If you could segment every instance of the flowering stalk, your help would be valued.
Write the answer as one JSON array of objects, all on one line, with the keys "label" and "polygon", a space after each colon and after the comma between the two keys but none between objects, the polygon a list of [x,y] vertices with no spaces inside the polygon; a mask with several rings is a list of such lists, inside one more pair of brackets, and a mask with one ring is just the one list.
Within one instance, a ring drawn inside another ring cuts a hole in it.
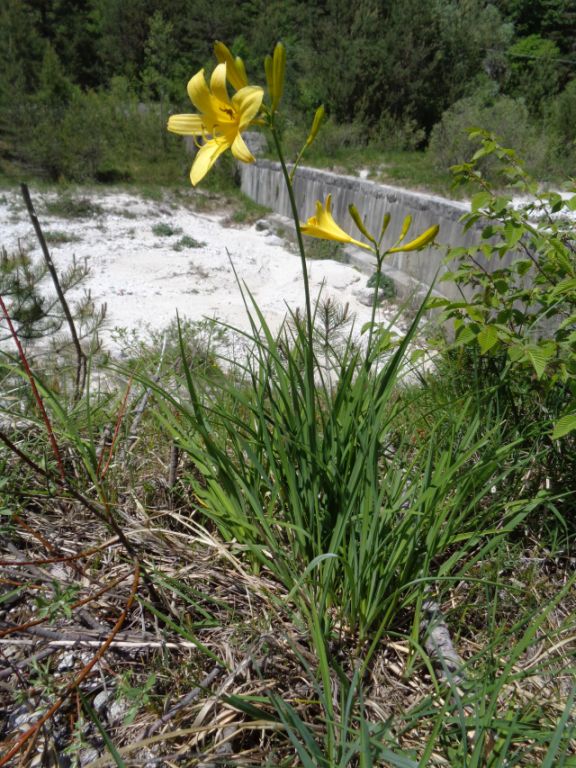
[{"label": "flowering stalk", "polygon": [[306,364],[308,412],[310,416],[310,435],[313,447],[316,443],[314,426],[315,420],[314,379],[313,325],[312,308],[305,248],[291,176],[288,170],[283,153],[279,135],[275,124],[273,114],[270,118],[270,126],[276,149],[286,185],[289,198],[292,215],[295,225],[297,240],[301,262],[305,299],[306,327],[307,342],[305,359]]}]

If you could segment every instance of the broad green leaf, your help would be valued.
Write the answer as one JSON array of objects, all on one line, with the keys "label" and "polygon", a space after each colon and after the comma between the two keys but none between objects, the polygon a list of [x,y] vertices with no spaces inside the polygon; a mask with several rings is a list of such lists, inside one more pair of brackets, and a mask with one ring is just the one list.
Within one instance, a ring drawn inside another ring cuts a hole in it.
[{"label": "broad green leaf", "polygon": [[467,344],[471,342],[476,338],[476,334],[471,328],[467,326],[463,326],[461,330],[457,333],[456,344]]},{"label": "broad green leaf", "polygon": [[551,296],[555,296],[565,294],[576,293],[576,278],[571,278],[560,281],[551,291]]},{"label": "broad green leaf", "polygon": [[469,317],[473,320],[477,322],[483,322],[484,318],[484,313],[482,308],[473,305],[469,305],[463,309]]},{"label": "broad green leaf", "polygon": [[482,191],[473,195],[471,199],[471,211],[477,211],[482,208],[486,207],[492,198],[491,194],[486,191]]},{"label": "broad green leaf", "polygon": [[563,417],[556,423],[552,432],[552,439],[560,439],[576,429],[576,411]]},{"label": "broad green leaf", "polygon": [[484,354],[496,344],[498,343],[499,337],[498,330],[492,325],[488,325],[478,334],[477,338],[482,354]]},{"label": "broad green leaf", "polygon": [[522,276],[526,274],[532,268],[533,264],[530,260],[526,259],[522,259],[515,262],[514,266],[518,274],[518,275]]},{"label": "broad green leaf", "polygon": [[556,349],[556,345],[552,342],[546,342],[540,345],[527,347],[526,354],[533,366],[539,380],[545,372],[548,361],[554,356]]},{"label": "broad green leaf", "polygon": [[504,234],[507,242],[509,246],[514,246],[521,238],[524,232],[523,228],[515,222],[507,221],[504,227]]}]

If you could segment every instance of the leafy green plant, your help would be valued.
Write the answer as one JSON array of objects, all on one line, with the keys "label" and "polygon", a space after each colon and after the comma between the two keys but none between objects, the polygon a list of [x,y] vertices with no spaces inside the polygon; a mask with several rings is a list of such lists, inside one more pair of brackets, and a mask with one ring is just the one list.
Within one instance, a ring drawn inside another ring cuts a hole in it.
[{"label": "leafy green plant", "polygon": [[66,192],[58,195],[55,199],[46,201],[44,205],[45,212],[53,216],[68,219],[74,219],[93,218],[102,214],[103,210],[101,206],[86,196],[79,197]]},{"label": "leafy green plant", "polygon": [[377,288],[378,292],[376,299],[379,302],[394,299],[396,295],[396,288],[393,279],[385,273],[379,274],[375,273],[367,280],[367,288]]},{"label": "leafy green plant", "polygon": [[328,259],[340,262],[345,262],[347,257],[343,247],[340,243],[320,240],[314,240],[307,246],[307,258],[317,260],[324,260]]},{"label": "leafy green plant", "polygon": [[185,234],[174,244],[173,249],[176,251],[181,251],[185,249],[198,248],[205,246],[205,243]]},{"label": "leafy green plant", "polygon": [[159,237],[170,237],[181,233],[181,229],[177,227],[174,227],[170,224],[166,222],[161,222],[153,225],[152,230],[153,234]]},{"label": "leafy green plant", "polygon": [[[478,424],[452,419],[448,440],[435,451],[435,437],[410,449],[407,436],[400,436],[394,427],[400,407],[394,394],[423,310],[418,313],[405,337],[393,348],[388,331],[375,325],[375,303],[364,352],[360,352],[348,336],[328,372],[317,355],[315,325],[320,308],[311,301],[302,233],[330,241],[358,243],[332,220],[329,197],[306,225],[299,225],[292,184],[297,163],[288,172],[275,122],[274,103],[281,86],[279,45],[267,73],[273,106],[264,112],[277,147],[293,209],[302,267],[305,306],[302,316],[291,314],[291,331],[276,338],[247,290],[242,291],[252,330],[245,335],[253,351],[249,363],[227,362],[235,381],[223,381],[215,398],[213,385],[205,401],[198,388],[199,376],[191,372],[180,344],[190,405],[158,386],[162,419],[176,443],[192,460],[196,471],[189,478],[203,514],[214,522],[226,541],[235,540],[256,566],[274,572],[313,623],[316,612],[324,634],[338,621],[359,634],[360,642],[397,624],[408,606],[414,609],[421,598],[424,582],[438,573],[449,574],[466,552],[482,544],[482,533],[497,513],[488,501],[491,484],[505,476],[508,447],[478,435]],[[379,249],[390,218],[386,216],[377,239],[367,232],[358,212],[351,207],[352,218],[371,245],[361,244],[374,253],[379,284],[385,251]],[[397,244],[389,250],[413,251],[431,242],[438,229],[434,227],[404,245],[412,220],[407,216]],[[517,514],[498,509],[505,526],[518,519]],[[306,146],[314,140],[322,114],[319,109]]]},{"label": "leafy green plant", "polygon": [[148,705],[151,700],[150,691],[153,689],[156,682],[156,674],[150,674],[142,684],[133,684],[128,676],[122,676],[119,681],[116,692],[117,700],[128,703],[128,708],[124,716],[124,725],[128,725],[132,723],[140,710]]},{"label": "leafy green plant", "polygon": [[[567,198],[555,192],[542,192],[524,169],[513,150],[501,147],[491,133],[475,131],[472,135],[480,140],[481,146],[470,162],[454,168],[457,180],[477,183],[482,189],[471,199],[471,213],[464,215],[465,228],[482,225],[481,243],[471,248],[452,248],[448,254],[448,261],[458,264],[442,278],[454,282],[462,292],[462,301],[432,299],[429,306],[443,308],[445,318],[454,322],[455,345],[474,346],[491,361],[504,383],[510,384],[520,378],[544,407],[538,420],[544,425],[553,421],[552,439],[560,439],[576,429],[576,413],[572,404],[576,389],[576,246],[575,226],[569,214],[576,209],[576,188]],[[484,178],[478,168],[478,163],[487,155],[496,160],[503,175],[521,194],[530,195],[527,202],[515,205],[509,197],[498,194]]]}]

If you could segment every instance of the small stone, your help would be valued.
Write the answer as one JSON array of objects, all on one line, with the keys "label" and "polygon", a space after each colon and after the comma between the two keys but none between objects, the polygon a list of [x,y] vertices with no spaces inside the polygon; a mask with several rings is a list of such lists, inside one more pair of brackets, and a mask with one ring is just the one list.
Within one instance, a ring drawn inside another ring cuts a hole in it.
[{"label": "small stone", "polygon": [[129,708],[127,702],[123,700],[116,700],[109,706],[108,713],[108,719],[111,724],[119,722],[123,720]]},{"label": "small stone", "polygon": [[93,703],[93,707],[97,713],[100,713],[106,705],[111,696],[111,692],[108,688],[108,690],[103,690],[94,697]]},{"label": "small stone", "polygon": [[100,755],[96,749],[92,748],[88,748],[81,751],[78,756],[79,758],[80,766],[88,765],[98,759]]}]

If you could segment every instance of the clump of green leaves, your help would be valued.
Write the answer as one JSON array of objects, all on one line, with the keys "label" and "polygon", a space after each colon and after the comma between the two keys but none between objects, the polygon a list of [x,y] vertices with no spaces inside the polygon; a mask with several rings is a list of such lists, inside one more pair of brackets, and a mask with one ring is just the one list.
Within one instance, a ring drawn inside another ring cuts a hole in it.
[{"label": "clump of green leaves", "polygon": [[153,234],[159,237],[170,237],[181,233],[181,229],[170,224],[166,222],[160,222],[152,227]]},{"label": "clump of green leaves", "polygon": [[379,303],[386,300],[394,299],[396,295],[396,288],[393,279],[388,275],[382,272],[376,272],[367,280],[367,287],[377,289],[378,293],[376,299]]},{"label": "clump of green leaves", "polygon": [[206,245],[206,242],[199,241],[192,237],[187,235],[183,235],[173,246],[173,250],[177,251],[181,251],[185,249],[200,248]]},{"label": "clump of green leaves", "polygon": [[[524,169],[513,150],[502,147],[491,133],[475,130],[471,136],[480,140],[481,145],[470,162],[453,168],[457,181],[480,185],[480,191],[472,197],[470,212],[463,217],[466,229],[482,226],[480,243],[470,248],[452,248],[447,257],[454,266],[443,278],[456,284],[462,293],[460,301],[434,299],[429,303],[444,310],[444,317],[453,321],[456,345],[475,345],[481,354],[500,360],[500,366],[508,378],[520,376],[550,405],[550,396],[554,395],[555,407],[547,415],[554,420],[553,439],[561,438],[576,429],[576,412],[573,399],[576,394],[576,226],[571,215],[576,209],[576,186],[565,196],[555,192],[542,192]],[[498,194],[478,169],[478,163],[487,156],[497,160],[501,176],[528,201],[517,204],[508,196]]]},{"label": "clump of green leaves", "polygon": [[139,711],[150,704],[151,698],[150,694],[153,689],[156,682],[156,675],[152,673],[147,678],[141,685],[133,685],[129,677],[125,675],[120,678],[117,690],[117,696],[119,700],[124,701],[127,705],[127,709],[123,719],[124,725],[129,725],[134,721]]},{"label": "clump of green leaves", "polygon": [[346,262],[346,253],[341,243],[329,240],[314,239],[307,243],[306,253],[308,259],[321,260],[333,260],[339,262]]},{"label": "clump of green leaves", "polygon": [[53,216],[68,219],[77,219],[92,218],[103,214],[103,208],[88,197],[77,197],[67,194],[63,194],[52,200],[48,200],[45,204],[45,208],[47,213]]},{"label": "clump of green leaves", "polygon": [[[503,428],[506,438],[517,440],[516,457],[531,457],[522,481],[523,488],[546,489],[557,502],[552,514],[564,530],[573,518],[572,484],[576,465],[576,241],[572,212],[576,209],[576,188],[565,194],[541,191],[525,170],[513,151],[502,147],[491,134],[477,130],[472,135],[480,141],[480,147],[470,162],[454,168],[457,180],[478,185],[481,189],[472,198],[470,212],[463,217],[465,227],[478,230],[477,245],[450,249],[447,258],[450,271],[442,278],[455,284],[462,298],[455,299],[433,298],[428,306],[442,309],[441,318],[451,324],[453,338],[444,347],[436,363],[445,387],[451,388],[459,398],[470,398],[483,421],[496,418]],[[501,176],[522,196],[519,201],[497,192],[481,173],[478,164],[487,154],[499,167]],[[550,527],[541,516],[533,523]]]}]

